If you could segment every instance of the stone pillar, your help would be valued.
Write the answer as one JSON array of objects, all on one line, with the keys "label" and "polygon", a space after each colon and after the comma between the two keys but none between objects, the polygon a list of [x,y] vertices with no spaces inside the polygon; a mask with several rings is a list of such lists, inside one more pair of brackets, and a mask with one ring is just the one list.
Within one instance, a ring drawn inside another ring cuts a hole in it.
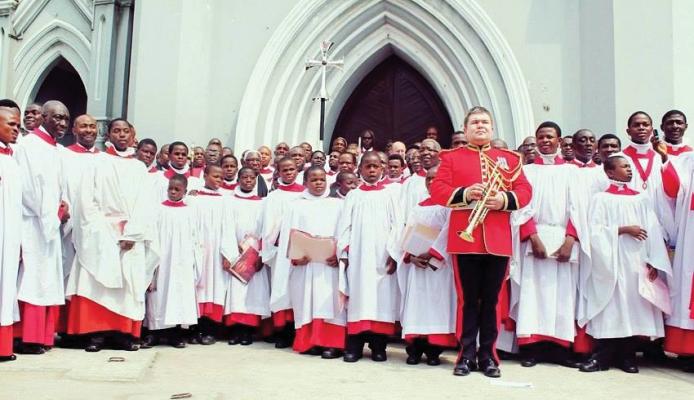
[{"label": "stone pillar", "polygon": [[[16,8],[18,3],[16,0],[0,0],[0,98],[7,98],[10,93],[10,89],[8,88],[9,76],[9,70],[11,64],[9,54],[10,36],[9,36],[12,30],[11,25],[11,16]],[[21,107],[25,105],[20,105]]]}]

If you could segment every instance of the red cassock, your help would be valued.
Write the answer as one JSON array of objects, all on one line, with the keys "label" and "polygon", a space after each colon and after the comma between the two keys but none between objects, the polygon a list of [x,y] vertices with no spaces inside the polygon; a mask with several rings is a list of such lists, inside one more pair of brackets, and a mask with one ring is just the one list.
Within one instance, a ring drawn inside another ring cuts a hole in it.
[{"label": "red cassock", "polygon": [[[491,148],[488,144],[482,147],[469,146],[441,152],[439,156],[441,160],[437,174],[431,185],[431,197],[435,203],[454,208],[450,218],[447,251],[452,254],[488,254],[511,257],[512,247],[510,219],[510,211],[516,210],[529,204],[532,194],[532,187],[523,174],[521,155],[511,150]],[[459,237],[459,232],[466,229],[472,209],[455,209],[455,207],[465,206],[464,189],[476,183],[486,184],[487,178],[487,159],[497,163],[501,174],[508,187],[503,192],[505,207],[501,211],[489,211],[485,219],[473,232],[474,242],[468,242]]]}]

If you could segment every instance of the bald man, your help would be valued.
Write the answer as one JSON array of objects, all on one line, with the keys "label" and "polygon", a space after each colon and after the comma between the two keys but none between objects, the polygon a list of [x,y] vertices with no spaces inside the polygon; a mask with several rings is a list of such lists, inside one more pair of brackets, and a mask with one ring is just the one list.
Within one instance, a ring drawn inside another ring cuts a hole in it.
[{"label": "bald man", "polygon": [[47,101],[42,108],[43,124],[23,138],[15,153],[15,157],[20,168],[23,187],[22,259],[18,285],[18,297],[21,315],[21,321],[18,325],[22,340],[21,352],[32,354],[42,354],[54,344],[54,336],[60,305],[65,304],[60,226],[68,220],[69,214],[64,190],[63,171],[60,153],[57,148],[57,140],[63,137],[69,124],[70,116],[67,107],[59,101]]}]

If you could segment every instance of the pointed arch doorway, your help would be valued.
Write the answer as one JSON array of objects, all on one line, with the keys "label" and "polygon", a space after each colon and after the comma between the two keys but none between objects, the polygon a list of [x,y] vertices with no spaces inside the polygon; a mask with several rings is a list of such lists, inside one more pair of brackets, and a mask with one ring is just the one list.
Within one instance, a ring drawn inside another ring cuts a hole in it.
[{"label": "pointed arch doorway", "polygon": [[415,69],[396,55],[391,55],[374,68],[357,86],[347,100],[338,117],[331,139],[341,136],[351,143],[356,143],[361,132],[367,129],[374,131],[376,138],[375,149],[384,150],[387,141],[401,141],[408,145],[423,140],[428,127],[435,126],[439,133],[439,142],[446,149],[449,145],[453,127],[447,110],[433,86]]},{"label": "pointed arch doorway", "polygon": [[75,140],[71,130],[72,122],[78,116],[85,113],[87,108],[87,95],[84,84],[79,74],[71,64],[63,58],[59,57],[52,66],[47,69],[48,72],[40,83],[37,84],[36,94],[33,97],[33,102],[44,103],[50,100],[58,100],[65,104],[70,113],[71,123],[65,135],[59,142],[65,145],[73,144]]}]

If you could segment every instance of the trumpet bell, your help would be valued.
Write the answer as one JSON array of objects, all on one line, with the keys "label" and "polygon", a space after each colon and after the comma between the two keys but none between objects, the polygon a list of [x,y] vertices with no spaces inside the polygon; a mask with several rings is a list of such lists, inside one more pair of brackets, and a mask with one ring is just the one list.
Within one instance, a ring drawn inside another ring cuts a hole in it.
[{"label": "trumpet bell", "polygon": [[462,231],[460,232],[459,233],[459,237],[464,240],[471,243],[474,242],[474,238],[472,234],[466,231]]}]

